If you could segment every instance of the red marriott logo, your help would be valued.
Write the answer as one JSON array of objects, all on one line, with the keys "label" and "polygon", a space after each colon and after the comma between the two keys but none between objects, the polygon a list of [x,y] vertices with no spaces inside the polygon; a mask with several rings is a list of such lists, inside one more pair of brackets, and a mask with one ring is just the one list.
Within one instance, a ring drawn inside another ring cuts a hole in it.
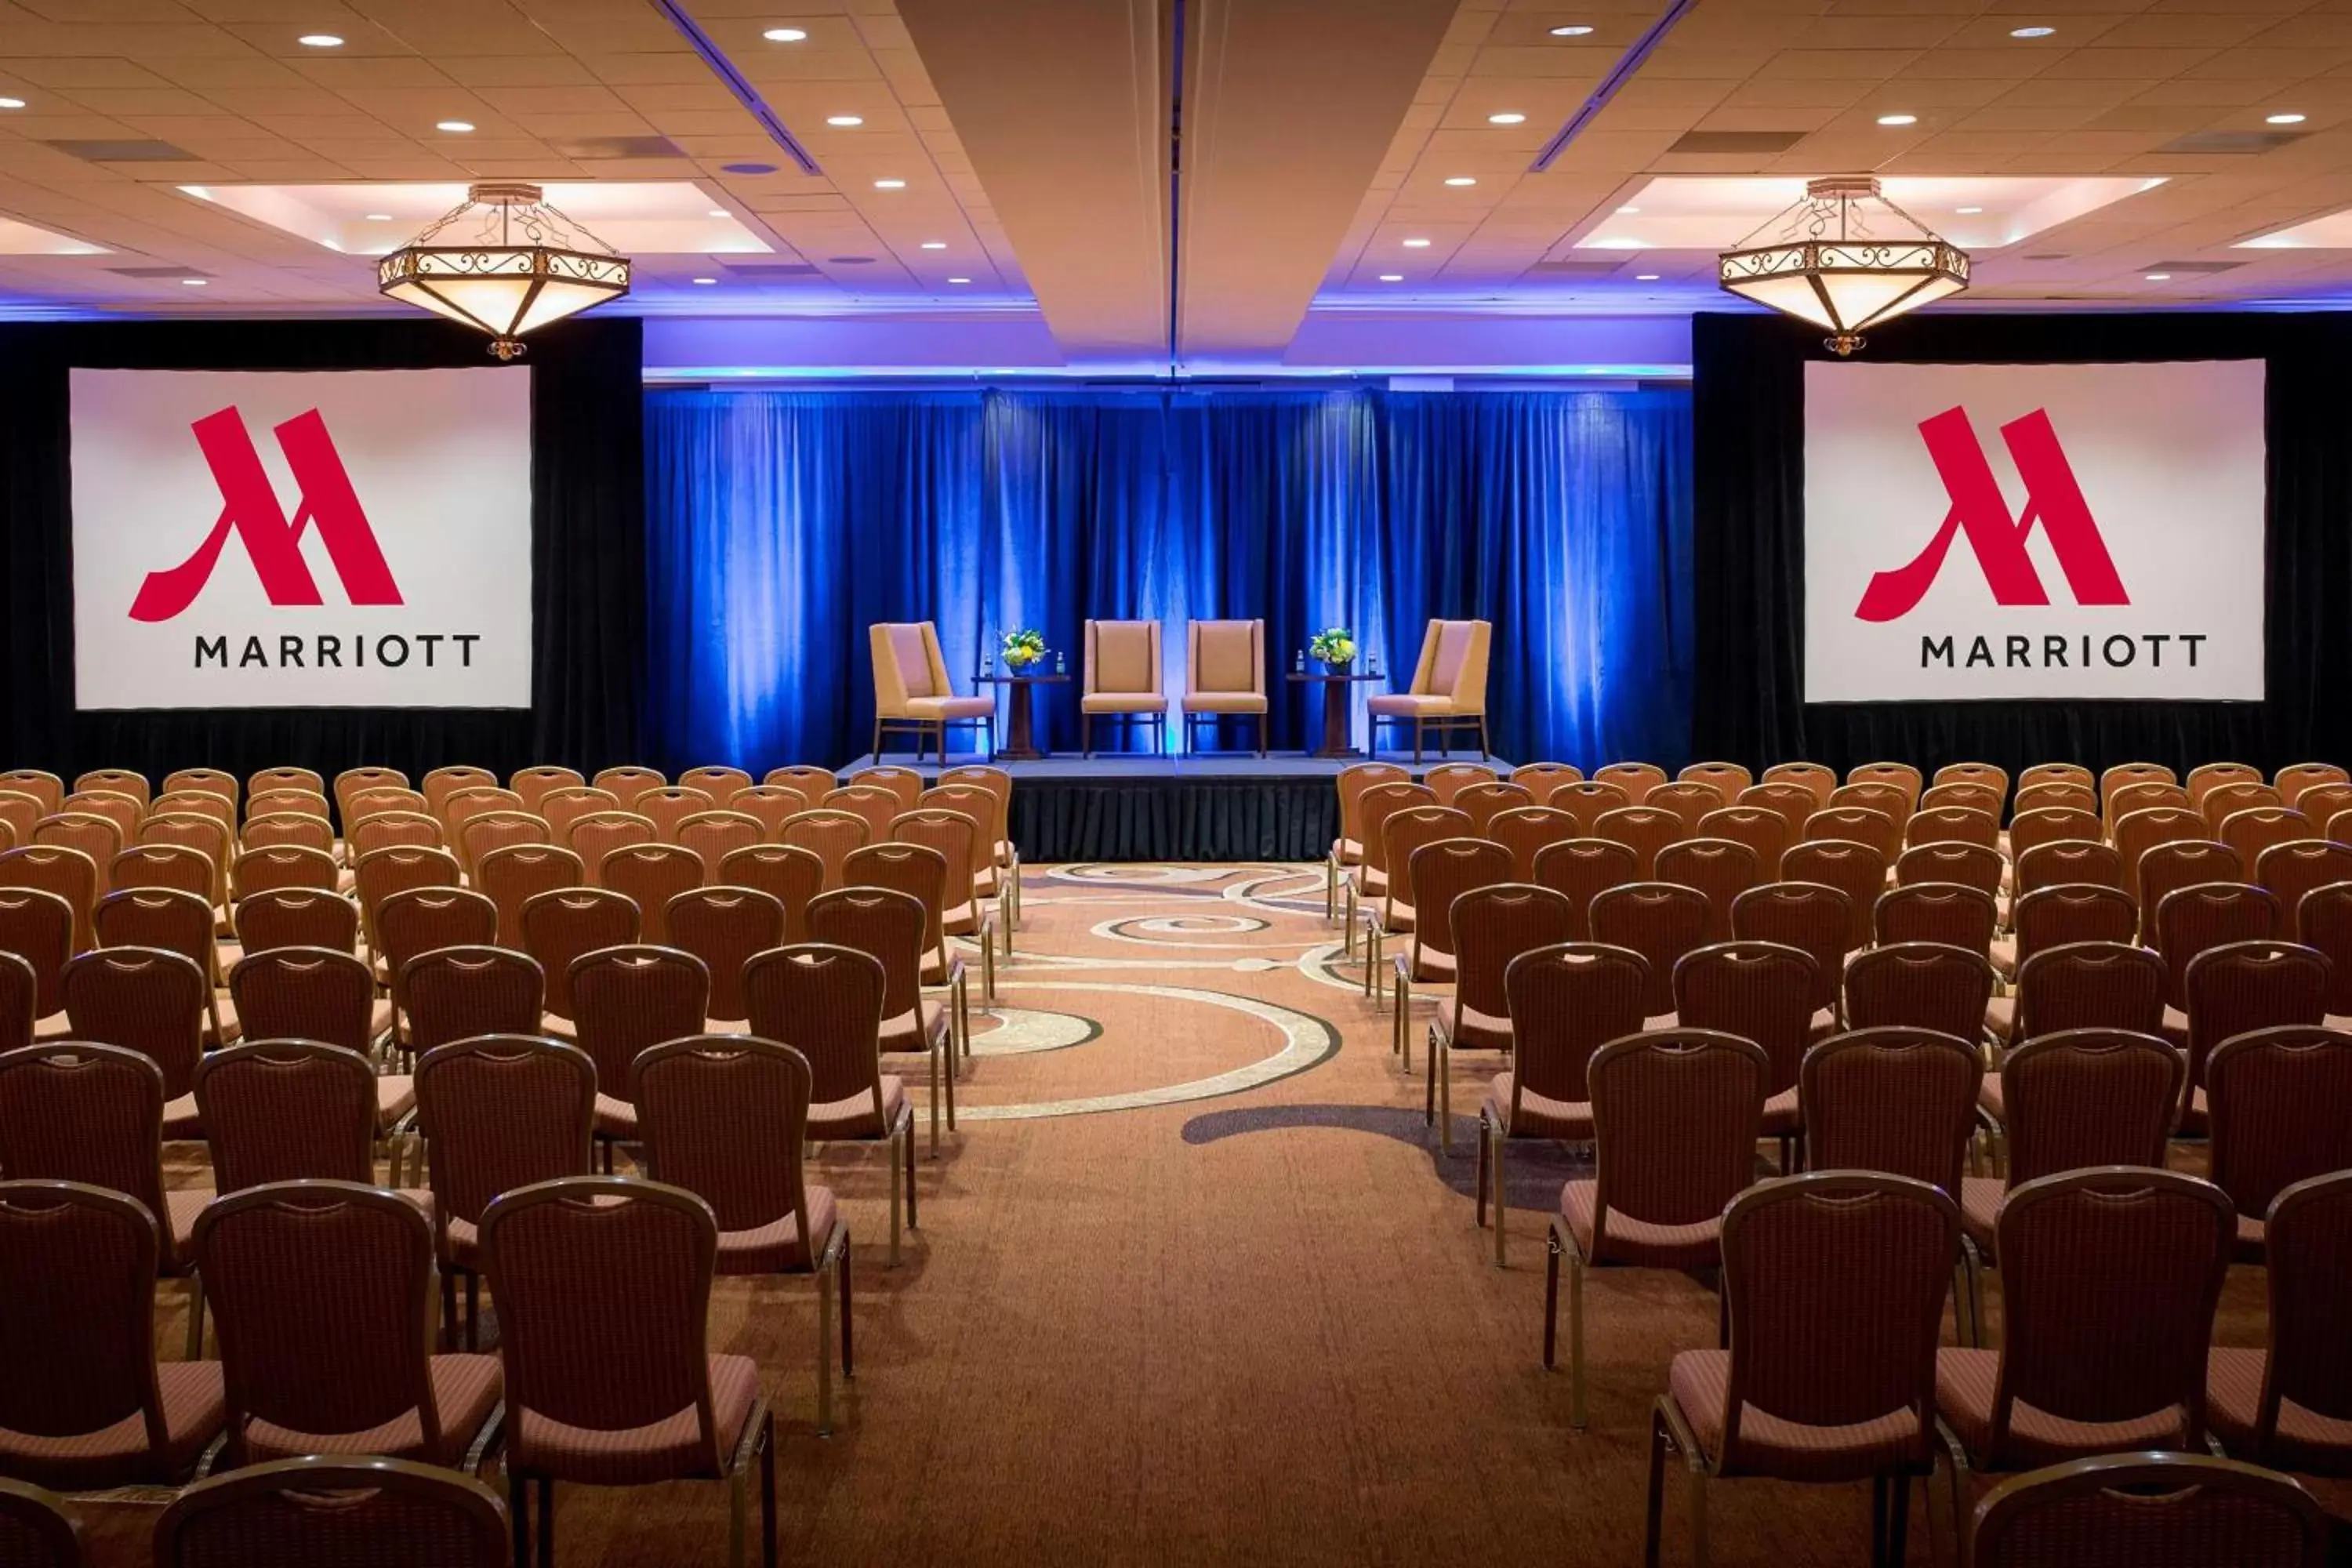
[{"label": "red marriott logo", "polygon": [[142,622],[167,621],[186,611],[205,585],[231,532],[241,541],[271,605],[279,606],[319,605],[324,602],[299,546],[305,529],[314,522],[342,586],[352,605],[397,605],[404,603],[320,414],[314,408],[276,426],[274,432],[299,488],[299,503],[289,522],[238,410],[233,405],[194,422],[192,428],[224,499],[223,510],[208,534],[186,562],[146,576],[129,614]]},{"label": "red marriott logo", "polygon": [[1998,604],[2009,606],[2046,605],[2051,602],[2025,545],[2036,523],[2041,524],[2077,604],[2087,606],[2125,605],[2130,601],[2045,410],[2037,410],[2000,428],[2028,493],[2023,510],[2013,517],[1964,408],[1954,407],[1920,423],[1919,429],[1952,503],[1940,527],[1924,550],[1906,566],[1874,574],[1855,612],[1856,618],[1877,623],[1896,619],[1914,611],[1936,579],[1957,532],[1965,534]]}]

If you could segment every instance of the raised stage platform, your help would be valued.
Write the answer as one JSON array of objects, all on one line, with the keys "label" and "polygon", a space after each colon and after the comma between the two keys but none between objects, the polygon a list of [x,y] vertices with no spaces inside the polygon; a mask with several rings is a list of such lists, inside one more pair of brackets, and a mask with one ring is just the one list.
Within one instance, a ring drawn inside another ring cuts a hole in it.
[{"label": "raised stage platform", "polygon": [[[1008,825],[1025,861],[1320,861],[1338,833],[1336,776],[1351,763],[1280,752],[1262,758],[1248,754],[1161,757],[1130,753],[999,763],[1015,780]],[[1416,765],[1409,753],[1382,750],[1376,758],[1419,773],[1444,761],[1477,761],[1476,752],[1457,749],[1449,759],[1431,752]],[[864,756],[839,771],[848,773],[882,761],[934,775],[942,764],[913,760],[911,750],[898,750],[880,757]],[[982,756],[950,752],[947,766],[984,762]],[[1486,763],[1506,774],[1512,764],[1492,757]]]}]

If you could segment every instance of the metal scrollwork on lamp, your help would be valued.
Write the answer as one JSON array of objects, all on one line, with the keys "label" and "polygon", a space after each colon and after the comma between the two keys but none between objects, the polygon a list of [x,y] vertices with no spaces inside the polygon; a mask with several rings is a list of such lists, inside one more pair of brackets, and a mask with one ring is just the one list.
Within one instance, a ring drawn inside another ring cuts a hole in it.
[{"label": "metal scrollwork on lamp", "polygon": [[[1968,288],[1970,258],[1884,195],[1875,177],[1843,176],[1809,181],[1805,198],[1719,256],[1719,283],[1727,291],[1831,331],[1825,345],[1843,357],[1864,345],[1863,330]],[[1910,233],[1873,232],[1872,207],[1899,218]],[[1760,247],[1750,242],[1778,225],[1778,238]]]},{"label": "metal scrollwork on lamp", "polygon": [[432,310],[490,334],[490,353],[504,363],[525,353],[524,335],[540,327],[628,293],[632,263],[581,225],[545,202],[541,186],[520,182],[483,182],[470,186],[467,200],[379,263],[379,290],[388,298]]}]

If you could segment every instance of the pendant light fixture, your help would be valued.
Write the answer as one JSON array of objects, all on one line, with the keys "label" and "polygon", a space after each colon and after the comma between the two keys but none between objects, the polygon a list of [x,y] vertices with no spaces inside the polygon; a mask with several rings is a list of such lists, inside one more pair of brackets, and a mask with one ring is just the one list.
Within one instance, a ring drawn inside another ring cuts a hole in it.
[{"label": "pendant light fixture", "polygon": [[468,187],[467,199],[379,263],[380,293],[465,323],[490,335],[490,353],[504,363],[525,353],[522,337],[535,329],[628,293],[632,262],[545,201],[540,185],[517,182],[482,182]]},{"label": "pendant light fixture", "polygon": [[[1732,293],[1829,330],[1826,346],[1842,357],[1864,345],[1863,330],[1964,289],[1969,286],[1969,258],[1884,195],[1876,178],[1859,175],[1810,180],[1805,198],[1719,256],[1719,285]],[[1770,229],[1778,237],[1761,246],[1751,243]]]}]

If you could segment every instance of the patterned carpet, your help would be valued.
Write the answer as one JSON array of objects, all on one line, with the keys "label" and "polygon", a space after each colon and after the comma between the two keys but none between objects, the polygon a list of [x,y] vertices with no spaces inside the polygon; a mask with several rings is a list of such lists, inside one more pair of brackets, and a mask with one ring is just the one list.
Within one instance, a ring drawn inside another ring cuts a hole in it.
[{"label": "patterned carpet", "polygon": [[[1566,1377],[1539,1368],[1545,1218],[1572,1163],[1559,1151],[1515,1155],[1510,1267],[1498,1272],[1471,1214],[1472,1117],[1492,1058],[1456,1061],[1454,1157],[1442,1160],[1422,1119],[1422,1002],[1410,1077],[1390,1054],[1388,1015],[1366,998],[1323,913],[1319,867],[1030,867],[1024,916],[993,1017],[975,1005],[976,1061],[959,1090],[960,1129],[919,1171],[921,1226],[898,1270],[886,1269],[887,1175],[879,1152],[845,1146],[814,1156],[856,1232],[858,1375],[832,1438],[814,1434],[815,1312],[808,1281],[720,1281],[711,1313],[711,1349],[756,1356],[780,1421],[783,1559],[843,1564],[1637,1563],[1650,1412],[1673,1352],[1715,1342],[1716,1297],[1683,1274],[1613,1271],[1589,1282],[1592,1425],[1572,1432]],[[681,1484],[626,1492],[560,1490],[558,1561],[576,1568],[664,1568],[725,1562],[724,1488]],[[1721,1564],[1861,1563],[1868,1559],[1868,1490],[1741,1482],[1713,1488],[1711,1544]],[[142,1563],[152,1506],[100,1509],[100,1561]],[[2223,1301],[2222,1342],[2260,1342],[2263,1280],[2240,1268]],[[1666,1560],[1688,1561],[1678,1488],[1667,1507]],[[174,1353],[182,1308],[168,1286],[158,1342]],[[173,1162],[176,1182],[209,1180],[194,1157]],[[1916,1507],[1911,1560],[1930,1561]]]}]

